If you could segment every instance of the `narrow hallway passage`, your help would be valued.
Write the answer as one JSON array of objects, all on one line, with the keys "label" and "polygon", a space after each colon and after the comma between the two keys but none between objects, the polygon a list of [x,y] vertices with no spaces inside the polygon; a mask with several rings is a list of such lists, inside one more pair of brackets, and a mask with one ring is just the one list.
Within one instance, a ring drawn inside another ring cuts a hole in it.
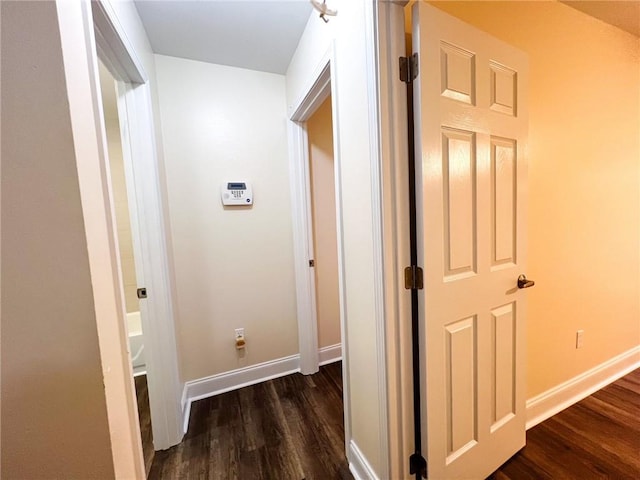
[{"label": "narrow hallway passage", "polygon": [[344,439],[341,361],[321,367],[318,373],[308,376],[294,374],[198,401],[192,404],[189,429],[182,443],[168,450],[156,452],[149,479],[255,479],[304,480],[352,479],[344,453]]}]

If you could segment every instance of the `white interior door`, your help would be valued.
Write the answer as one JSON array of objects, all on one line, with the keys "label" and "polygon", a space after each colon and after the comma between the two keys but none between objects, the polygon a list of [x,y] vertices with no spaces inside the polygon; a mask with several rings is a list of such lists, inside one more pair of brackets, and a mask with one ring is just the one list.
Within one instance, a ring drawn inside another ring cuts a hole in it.
[{"label": "white interior door", "polygon": [[527,58],[522,52],[422,2],[416,2],[413,14],[413,44],[420,61],[419,75],[414,84],[416,142],[419,262],[424,266],[424,286],[420,307],[425,335],[423,341],[426,400],[422,405],[429,479],[481,479],[490,474],[525,444],[525,290],[517,287],[517,277],[525,272],[527,89]]}]

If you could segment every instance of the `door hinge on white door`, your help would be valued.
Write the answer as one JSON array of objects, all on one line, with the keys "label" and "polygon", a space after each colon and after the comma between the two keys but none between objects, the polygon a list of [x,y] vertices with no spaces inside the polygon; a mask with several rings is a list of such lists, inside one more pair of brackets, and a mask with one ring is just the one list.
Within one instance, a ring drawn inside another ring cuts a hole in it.
[{"label": "door hinge on white door", "polygon": [[423,289],[423,270],[419,267],[414,265],[404,268],[405,289],[410,290],[419,290]]},{"label": "door hinge on white door", "polygon": [[424,478],[428,479],[427,463],[424,457],[420,453],[416,452],[410,456],[410,475],[416,475],[416,479]]},{"label": "door hinge on white door", "polygon": [[419,54],[415,53],[409,57],[399,57],[399,64],[400,80],[405,83],[410,84],[418,76],[419,68],[418,55]]}]

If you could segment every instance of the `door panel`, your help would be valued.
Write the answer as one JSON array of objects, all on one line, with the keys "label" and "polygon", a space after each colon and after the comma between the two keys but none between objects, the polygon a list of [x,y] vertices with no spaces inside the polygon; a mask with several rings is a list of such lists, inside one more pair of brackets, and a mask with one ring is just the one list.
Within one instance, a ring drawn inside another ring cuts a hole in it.
[{"label": "door panel", "polygon": [[424,289],[420,299],[424,334],[423,341],[426,400],[423,405],[429,477],[437,479],[485,478],[525,444],[524,354],[525,310],[525,291],[517,289],[517,276],[525,272],[525,221],[527,109],[525,99],[528,72],[526,55],[423,2],[417,2],[414,8],[414,49],[420,56],[420,74],[414,83],[419,251],[419,261],[424,267]]},{"label": "door panel", "polygon": [[443,213],[445,225],[444,230],[445,280],[453,280],[475,274],[476,270],[476,211],[475,192],[476,176],[475,137],[473,132],[442,128],[442,162],[444,197]]}]

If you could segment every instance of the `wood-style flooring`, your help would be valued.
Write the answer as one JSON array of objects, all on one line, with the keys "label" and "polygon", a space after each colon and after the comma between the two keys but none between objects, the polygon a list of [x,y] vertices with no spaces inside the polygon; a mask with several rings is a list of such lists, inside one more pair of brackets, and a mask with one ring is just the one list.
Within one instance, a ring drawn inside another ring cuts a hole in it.
[{"label": "wood-style flooring", "polygon": [[[181,444],[165,451],[156,452],[149,479],[245,479],[310,480],[351,479],[344,453],[341,363],[321,367],[320,372],[312,376],[292,375],[196,402],[192,406],[189,431]],[[526,432],[528,445],[490,476],[489,480],[545,480],[640,479],[640,368]]]},{"label": "wood-style flooring", "polygon": [[154,456],[154,450],[152,434],[150,412],[147,381],[146,375],[139,375],[134,378],[136,393],[140,426],[145,468],[148,477]]},{"label": "wood-style flooring", "polygon": [[491,476],[491,480],[559,480],[568,479],[593,480],[598,479],[625,480],[640,479],[640,368],[527,431],[527,445]]},{"label": "wood-style flooring", "polygon": [[223,480],[242,479],[307,480],[352,479],[344,453],[344,437],[341,362],[322,366],[319,372],[310,376],[295,374],[197,401],[192,404],[189,428],[182,443],[165,451],[156,452],[149,479],[214,479]]}]

